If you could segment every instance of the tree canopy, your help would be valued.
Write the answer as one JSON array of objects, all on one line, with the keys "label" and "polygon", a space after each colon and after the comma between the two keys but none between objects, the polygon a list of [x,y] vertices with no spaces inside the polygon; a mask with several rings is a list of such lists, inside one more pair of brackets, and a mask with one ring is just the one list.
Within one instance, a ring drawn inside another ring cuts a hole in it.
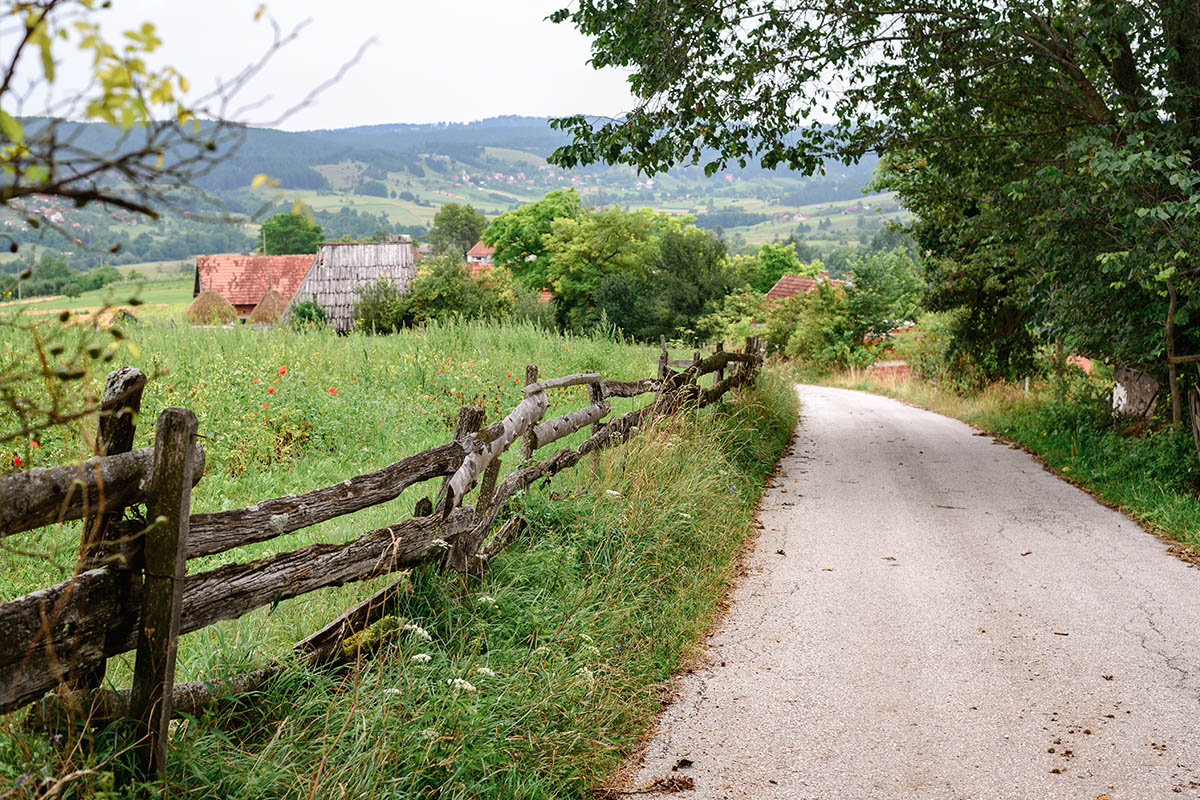
[{"label": "tree canopy", "polygon": [[470,204],[445,203],[433,217],[433,226],[429,234],[430,241],[440,252],[457,251],[460,255],[466,252],[480,240],[481,235],[488,224],[487,219]]},{"label": "tree canopy", "polygon": [[271,255],[316,253],[324,238],[322,227],[310,222],[304,215],[295,213],[279,213],[263,222],[261,234],[262,242],[260,248],[264,254]]},{"label": "tree canopy", "polygon": [[500,215],[489,224],[482,236],[484,243],[494,248],[493,261],[510,269],[516,279],[528,288],[537,291],[549,288],[548,257],[545,236],[549,234],[555,220],[563,218],[578,219],[583,212],[581,199],[573,189],[551,191],[540,200]]},{"label": "tree canopy", "polygon": [[1180,326],[1194,314],[1200,189],[1200,5],[1190,0],[1053,0],[948,0],[935,4],[912,2],[812,3],[805,0],[731,0],[718,4],[641,0],[584,0],[551,16],[593,37],[593,65],[628,69],[637,104],[621,119],[562,118],[553,123],[573,136],[550,160],[565,167],[599,161],[628,163],[650,174],[676,164],[703,163],[710,174],[731,161],[781,165],[814,174],[831,158],[849,163],[871,152],[882,156],[879,188],[896,190],[917,219],[913,232],[925,259],[932,306],[960,310],[964,340],[991,377],[1023,369],[1035,335],[1064,341],[1082,352],[1169,373],[1179,417],[1178,389],[1170,353],[1200,347]]}]

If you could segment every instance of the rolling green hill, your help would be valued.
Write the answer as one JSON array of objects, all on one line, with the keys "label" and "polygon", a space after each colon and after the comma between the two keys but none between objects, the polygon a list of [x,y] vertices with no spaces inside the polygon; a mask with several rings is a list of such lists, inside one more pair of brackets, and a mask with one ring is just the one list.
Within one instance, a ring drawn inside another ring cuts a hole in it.
[{"label": "rolling green hill", "polygon": [[[829,164],[824,175],[807,177],[784,170],[766,170],[759,167],[732,168],[707,178],[700,167],[685,167],[649,179],[624,166],[596,166],[568,171],[550,165],[545,160],[567,137],[550,129],[545,118],[506,116],[470,123],[398,124],[297,132],[247,128],[240,131],[240,145],[199,182],[221,206],[153,221],[130,214],[48,201],[29,204],[49,225],[33,231],[13,214],[0,215],[3,232],[23,246],[34,243],[65,254],[73,267],[83,270],[105,263],[118,265],[184,259],[206,252],[251,251],[257,243],[257,221],[299,201],[311,207],[328,238],[363,238],[379,230],[423,236],[439,206],[448,202],[469,203],[490,217],[534,200],[557,188],[573,187],[591,205],[651,208],[695,217],[699,226],[720,231],[733,251],[796,235],[822,252],[867,241],[884,224],[904,217],[891,197],[864,197],[861,191],[870,179],[874,161],[852,166]],[[276,179],[277,187],[252,191],[249,183],[262,172]],[[246,221],[233,225],[204,221],[224,213]],[[95,147],[104,147],[102,128],[85,132]],[[20,256],[0,266],[17,272],[25,262]]]}]

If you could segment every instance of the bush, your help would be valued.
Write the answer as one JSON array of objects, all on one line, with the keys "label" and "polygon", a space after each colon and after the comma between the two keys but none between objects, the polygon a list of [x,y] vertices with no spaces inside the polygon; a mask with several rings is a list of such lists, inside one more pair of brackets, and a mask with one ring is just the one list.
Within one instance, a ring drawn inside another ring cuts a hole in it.
[{"label": "bush", "polygon": [[327,310],[314,300],[310,299],[293,305],[289,317],[292,328],[323,327],[327,318]]},{"label": "bush", "polygon": [[359,300],[354,309],[355,325],[359,330],[374,333],[392,333],[404,326],[404,291],[390,278],[379,278],[375,282],[359,286]]}]

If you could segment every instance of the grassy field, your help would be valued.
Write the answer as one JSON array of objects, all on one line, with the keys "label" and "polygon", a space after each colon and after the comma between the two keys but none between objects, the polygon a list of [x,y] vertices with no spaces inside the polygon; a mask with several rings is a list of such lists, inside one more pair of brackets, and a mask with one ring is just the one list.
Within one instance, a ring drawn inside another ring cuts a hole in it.
[{"label": "grassy field", "polygon": [[56,296],[4,304],[0,304],[0,310],[17,306],[30,314],[43,314],[68,311],[78,315],[85,315],[107,306],[127,309],[140,319],[171,319],[182,321],[184,311],[193,299],[194,277],[177,275],[170,278],[140,282],[129,281],[113,284],[103,289],[83,293],[77,297]]},{"label": "grassy field", "polygon": [[1145,524],[1178,541],[1200,547],[1200,471],[1190,431],[1133,424],[1130,420],[1114,420],[1104,393],[1110,387],[1087,379],[1080,373],[1071,378],[1070,390],[1061,400],[1052,385],[1035,385],[1028,395],[1019,386],[995,385],[975,396],[964,397],[912,379],[881,379],[868,376],[841,376],[832,380],[832,384],[884,394],[964,421],[1023,446],[1043,460],[1049,468],[1083,486]]},{"label": "grassy field", "polygon": [[[401,615],[430,634],[391,637],[382,651],[347,674],[325,676],[291,669],[260,693],[185,723],[174,736],[169,793],[183,797],[260,798],[295,797],[585,798],[640,736],[658,708],[658,689],[694,647],[713,614],[751,525],[763,479],[781,452],[794,420],[795,398],[786,381],[769,376],[735,401],[652,426],[627,447],[602,455],[598,476],[584,465],[519,498],[530,531],[476,581],[419,569],[409,574]],[[173,328],[152,322],[130,332],[133,346],[120,357],[157,376],[146,391],[137,445],[147,445],[155,414],[168,405],[196,410],[207,456],[206,474],[193,493],[193,510],[210,512],[334,483],[447,440],[459,405],[477,402],[495,420],[518,402],[525,363],[537,363],[545,376],[593,369],[624,379],[652,375],[657,353],[602,338],[567,338],[525,326],[455,324],[387,337],[343,336],[278,330]],[[290,645],[381,585],[383,579],[311,594],[193,634],[181,640],[178,680],[221,677],[284,655]],[[113,743],[103,734],[65,751],[25,732],[14,714],[0,723],[0,782],[91,768],[76,784],[80,795],[103,787],[114,762]],[[9,599],[69,575],[79,532],[71,525],[11,538],[1,557],[0,599]],[[323,541],[336,542],[407,517],[416,499],[436,489],[436,482],[408,490],[400,499],[281,539],[189,563],[192,572]],[[22,451],[32,467],[86,456],[84,430],[59,430]],[[550,415],[587,402],[582,387],[556,394]],[[115,659],[109,672],[114,687],[127,683],[131,657]],[[616,400],[614,414],[636,407],[637,400]]]}]

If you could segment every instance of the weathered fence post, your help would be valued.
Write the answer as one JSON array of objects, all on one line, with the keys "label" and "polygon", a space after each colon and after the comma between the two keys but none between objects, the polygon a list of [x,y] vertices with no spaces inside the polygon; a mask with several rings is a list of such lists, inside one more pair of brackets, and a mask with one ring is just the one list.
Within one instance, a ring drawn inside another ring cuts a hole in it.
[{"label": "weathered fence post", "polygon": [[[101,408],[111,408],[99,417],[95,448],[97,456],[108,456],[131,451],[135,433],[135,418],[139,410],[147,377],[139,369],[124,367],[109,373],[101,400]],[[121,571],[120,599],[123,603],[129,597],[133,581],[132,560],[134,544],[119,527],[124,508],[101,508],[84,520],[76,568],[76,575],[107,562],[112,569]],[[81,694],[101,687],[107,666],[103,664],[83,674],[73,674],[64,687],[68,698],[72,700]],[[119,534],[115,541],[110,536],[115,532]],[[92,631],[80,631],[82,636]]]},{"label": "weathered fence post", "polygon": [[[589,405],[595,405],[603,401],[603,392],[599,382],[588,384],[588,397]],[[598,447],[591,460],[592,462],[593,478],[597,480],[600,478],[600,451]],[[604,424],[598,419],[591,427],[590,432],[592,436],[598,435]]]},{"label": "weathered fence post", "polygon": [[661,350],[659,360],[659,364],[658,379],[665,380],[668,375],[668,365],[669,355],[665,335],[660,334],[660,346]]},{"label": "weathered fence post", "polygon": [[163,411],[157,421],[152,478],[147,505],[149,527],[143,544],[145,577],[131,697],[131,711],[139,738],[136,750],[141,768],[148,774],[164,772],[166,762],[183,584],[186,568],[191,493],[194,467],[192,449],[198,425],[195,415],[187,409],[169,408]]},{"label": "weathered fence post", "polygon": [[[723,365],[717,369],[714,376],[713,386],[715,386],[721,382],[724,378],[725,367]],[[724,343],[723,340],[718,342],[715,349],[715,353],[720,353],[724,352]]]},{"label": "weathered fence post", "polygon": [[[523,437],[522,442],[521,454],[523,460],[529,460],[536,449],[536,437],[534,433],[534,426],[530,425],[529,429]],[[526,366],[525,375],[525,385],[528,386],[538,381],[539,371],[537,365],[530,364]]]},{"label": "weathered fence post", "polygon": [[[455,441],[465,441],[469,436],[482,428],[485,415],[484,409],[478,406],[466,405],[461,407],[456,420],[454,437]],[[464,550],[470,546],[469,537],[465,536],[460,536],[450,543],[451,547],[443,554],[441,568],[452,567],[465,562]],[[439,494],[438,507],[444,508],[449,494],[449,485],[451,478],[447,477],[443,481]]]}]

